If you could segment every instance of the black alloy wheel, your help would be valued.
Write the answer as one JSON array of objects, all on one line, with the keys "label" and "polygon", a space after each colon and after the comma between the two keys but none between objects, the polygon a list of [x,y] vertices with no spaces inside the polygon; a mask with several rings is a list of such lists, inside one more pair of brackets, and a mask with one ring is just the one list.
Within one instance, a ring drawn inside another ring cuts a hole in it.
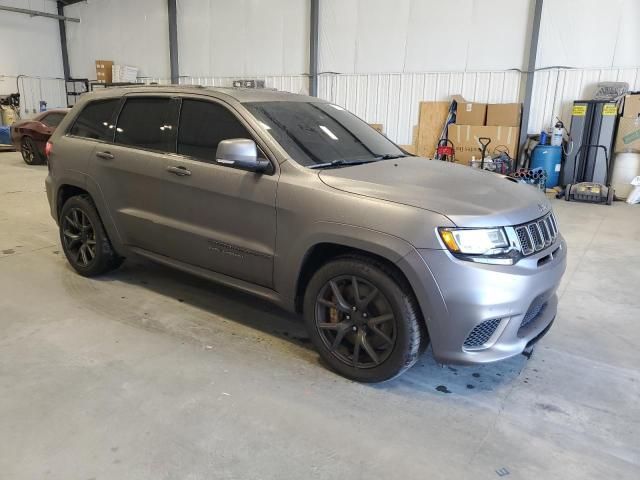
[{"label": "black alloy wheel", "polygon": [[42,159],[41,155],[32,139],[28,137],[23,137],[21,144],[21,151],[22,157],[25,163],[29,165],[34,165],[42,163]]},{"label": "black alloy wheel", "polygon": [[60,238],[65,255],[72,267],[81,275],[90,277],[102,274],[112,270],[121,265],[124,259],[115,250],[109,239],[94,203],[89,195],[79,195],[70,198],[64,204],[59,215],[59,230]]},{"label": "black alloy wheel", "polygon": [[320,337],[325,345],[333,355],[343,363],[356,368],[369,368],[377,366],[387,360],[394,347],[397,333],[396,320],[388,300],[371,282],[355,275],[348,276],[344,275],[329,280],[323,287],[317,297],[315,314],[316,324]]},{"label": "black alloy wheel", "polygon": [[82,267],[88,268],[96,258],[96,244],[95,229],[88,215],[78,208],[73,208],[67,212],[62,221],[62,236],[65,249],[74,259],[77,264]]},{"label": "black alloy wheel", "polygon": [[345,255],[329,261],[313,273],[305,289],[303,305],[304,319],[313,344],[326,364],[342,376],[361,382],[382,382],[397,377],[416,362],[422,348],[429,344],[423,317],[412,290],[407,281],[394,266],[373,258],[357,255]]}]

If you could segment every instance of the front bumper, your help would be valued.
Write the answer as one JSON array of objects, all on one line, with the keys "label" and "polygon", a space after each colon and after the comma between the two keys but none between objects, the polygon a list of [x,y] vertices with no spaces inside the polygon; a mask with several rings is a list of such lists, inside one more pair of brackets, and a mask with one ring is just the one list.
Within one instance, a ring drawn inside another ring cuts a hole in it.
[{"label": "front bumper", "polygon": [[[519,354],[544,335],[555,318],[558,302],[556,292],[566,267],[566,243],[560,234],[554,244],[538,253],[522,259],[516,265],[510,266],[480,264],[458,259],[445,250],[415,250],[402,259],[399,265],[408,275],[416,293],[426,321],[434,356],[440,363],[457,363],[468,364],[493,362]],[[478,332],[485,334],[479,343],[474,334]]]}]

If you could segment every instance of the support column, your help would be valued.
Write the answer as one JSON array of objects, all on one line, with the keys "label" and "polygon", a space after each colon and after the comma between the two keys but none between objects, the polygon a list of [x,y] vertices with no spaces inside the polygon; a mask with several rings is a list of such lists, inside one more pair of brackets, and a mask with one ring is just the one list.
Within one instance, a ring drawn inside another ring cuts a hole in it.
[{"label": "support column", "polygon": [[170,66],[171,84],[179,84],[179,74],[178,51],[177,28],[177,13],[176,0],[168,0],[168,11],[169,33],[169,48]]},{"label": "support column", "polygon": [[523,108],[519,139],[520,147],[519,151],[522,156],[527,138],[528,128],[530,117],[534,78],[535,76],[536,63],[538,48],[542,9],[544,0],[535,0],[534,13],[531,26],[531,34],[529,42],[529,53],[525,87],[525,94],[523,104]]},{"label": "support column", "polygon": [[[60,36],[61,52],[63,67],[63,71],[65,80],[68,80],[70,77],[70,70],[69,63],[67,46],[66,29],[65,20],[59,19],[59,30]],[[64,17],[64,4],[58,0],[57,5],[58,16]]]},{"label": "support column", "polygon": [[309,94],[313,96],[318,96],[318,50],[319,28],[319,0],[310,0],[310,36],[309,69]]}]

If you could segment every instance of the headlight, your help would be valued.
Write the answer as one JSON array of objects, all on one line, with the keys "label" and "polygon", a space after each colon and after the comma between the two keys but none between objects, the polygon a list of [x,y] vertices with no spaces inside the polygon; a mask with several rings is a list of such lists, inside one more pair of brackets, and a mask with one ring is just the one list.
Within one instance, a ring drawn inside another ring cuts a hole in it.
[{"label": "headlight", "polygon": [[481,263],[504,264],[510,265],[514,263],[518,252],[511,248],[508,238],[503,228],[460,229],[452,228],[440,228],[439,233],[444,243],[449,250],[458,257],[463,259]]}]

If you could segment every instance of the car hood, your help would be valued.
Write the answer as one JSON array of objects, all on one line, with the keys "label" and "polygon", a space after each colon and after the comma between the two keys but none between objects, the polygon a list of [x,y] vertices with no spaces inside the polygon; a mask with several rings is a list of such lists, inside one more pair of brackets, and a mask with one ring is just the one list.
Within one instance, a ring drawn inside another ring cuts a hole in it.
[{"label": "car hood", "polygon": [[418,157],[407,157],[394,160],[387,160],[341,168],[323,170],[318,174],[321,181],[333,188],[347,192],[433,211],[448,217],[456,226],[469,227],[481,227],[517,225],[539,217],[551,209],[550,203],[538,189],[529,185],[516,183],[498,174],[448,162],[436,161]]}]

